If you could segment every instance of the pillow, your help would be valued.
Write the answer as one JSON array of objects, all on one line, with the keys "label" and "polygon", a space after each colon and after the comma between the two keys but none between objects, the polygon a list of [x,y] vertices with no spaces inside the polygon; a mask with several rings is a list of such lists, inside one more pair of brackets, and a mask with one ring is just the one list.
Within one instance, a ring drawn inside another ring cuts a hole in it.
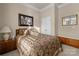
[{"label": "pillow", "polygon": [[19,35],[23,35],[26,29],[27,30],[26,28],[20,28],[19,31],[18,35],[19,33]]},{"label": "pillow", "polygon": [[31,28],[29,31],[30,36],[31,35],[38,36],[39,34],[39,33],[35,28]]},{"label": "pillow", "polygon": [[24,35],[29,35],[29,31],[27,30],[25,30],[24,33]]}]

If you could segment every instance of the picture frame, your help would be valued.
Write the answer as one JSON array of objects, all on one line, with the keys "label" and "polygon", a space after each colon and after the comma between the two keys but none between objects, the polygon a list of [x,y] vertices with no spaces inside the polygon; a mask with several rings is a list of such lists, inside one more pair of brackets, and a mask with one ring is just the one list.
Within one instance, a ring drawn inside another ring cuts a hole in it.
[{"label": "picture frame", "polygon": [[77,21],[78,23],[77,18],[78,15],[76,14],[77,15],[72,15],[64,17],[62,17],[62,25],[65,26],[77,25],[78,24]]},{"label": "picture frame", "polygon": [[33,26],[33,17],[31,16],[26,15],[18,13],[20,14],[17,16],[19,16],[18,21],[19,22],[19,26]]}]

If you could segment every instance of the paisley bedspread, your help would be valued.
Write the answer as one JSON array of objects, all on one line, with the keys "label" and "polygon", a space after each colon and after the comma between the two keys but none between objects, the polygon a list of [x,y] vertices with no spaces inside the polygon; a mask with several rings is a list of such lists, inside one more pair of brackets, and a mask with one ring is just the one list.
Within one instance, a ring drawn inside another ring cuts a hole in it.
[{"label": "paisley bedspread", "polygon": [[19,51],[20,55],[25,56],[52,56],[56,54],[56,51],[60,48],[61,48],[60,42],[59,41],[57,37],[56,36],[52,36],[43,34],[39,34],[38,36],[30,35],[24,36],[20,36],[18,39],[17,43],[17,47]]}]

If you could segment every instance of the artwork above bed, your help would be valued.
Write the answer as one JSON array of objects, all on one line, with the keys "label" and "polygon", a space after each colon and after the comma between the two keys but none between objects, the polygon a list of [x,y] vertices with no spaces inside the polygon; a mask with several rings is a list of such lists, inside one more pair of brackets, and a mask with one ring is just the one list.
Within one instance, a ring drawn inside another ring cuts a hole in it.
[{"label": "artwork above bed", "polygon": [[33,26],[33,17],[31,16],[26,15],[22,14],[19,14],[18,16],[18,20],[19,26]]}]

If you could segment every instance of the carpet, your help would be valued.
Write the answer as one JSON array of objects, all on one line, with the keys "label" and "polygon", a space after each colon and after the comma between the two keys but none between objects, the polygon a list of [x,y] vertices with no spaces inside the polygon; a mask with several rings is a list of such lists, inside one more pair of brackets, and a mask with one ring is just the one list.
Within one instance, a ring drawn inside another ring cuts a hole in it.
[{"label": "carpet", "polygon": [[[60,56],[79,56],[79,49],[77,48],[75,48],[71,46],[66,45],[62,45],[63,49],[63,52],[61,52],[57,55]],[[17,50],[13,50],[15,51],[12,51],[8,53],[1,55],[2,56],[19,56],[19,54]]]}]

